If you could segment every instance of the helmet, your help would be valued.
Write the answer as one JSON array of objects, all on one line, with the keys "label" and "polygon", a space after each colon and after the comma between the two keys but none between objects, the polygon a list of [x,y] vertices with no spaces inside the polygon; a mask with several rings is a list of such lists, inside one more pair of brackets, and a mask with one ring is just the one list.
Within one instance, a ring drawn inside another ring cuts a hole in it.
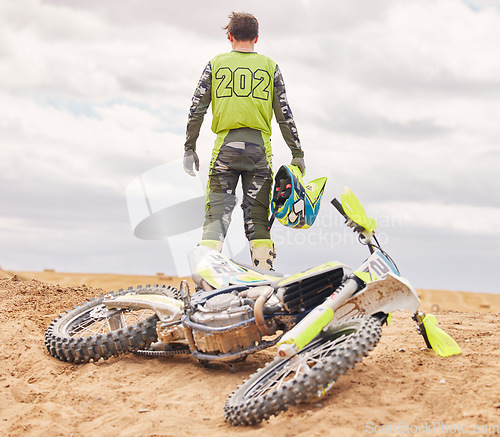
[{"label": "helmet", "polygon": [[318,214],[322,197],[327,179],[326,177],[319,178],[312,181],[305,186],[300,169],[296,166],[292,165],[282,165],[278,171],[275,178],[275,182],[271,204],[271,213],[277,218],[279,222],[285,226],[297,229],[306,229],[312,226]]}]

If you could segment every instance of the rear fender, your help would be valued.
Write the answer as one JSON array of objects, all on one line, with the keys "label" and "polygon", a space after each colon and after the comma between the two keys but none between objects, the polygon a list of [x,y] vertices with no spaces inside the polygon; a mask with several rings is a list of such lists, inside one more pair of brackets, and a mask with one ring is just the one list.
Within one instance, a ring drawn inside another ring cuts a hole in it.
[{"label": "rear fender", "polygon": [[137,295],[133,294],[131,295],[125,295],[110,299],[105,299],[103,302],[106,307],[110,309],[116,308],[119,309],[150,309],[156,313],[161,322],[172,322],[180,320],[184,313],[183,308],[183,302],[166,296],[154,294],[145,294]]}]

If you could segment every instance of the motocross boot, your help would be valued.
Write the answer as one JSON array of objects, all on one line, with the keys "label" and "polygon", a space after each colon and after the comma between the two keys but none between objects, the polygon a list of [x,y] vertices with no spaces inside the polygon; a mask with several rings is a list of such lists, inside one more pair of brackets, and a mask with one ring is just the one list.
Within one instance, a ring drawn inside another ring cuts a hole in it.
[{"label": "motocross boot", "polygon": [[249,244],[252,260],[253,265],[261,269],[268,270],[273,270],[273,262],[276,257],[273,240],[268,239],[258,239],[254,240],[250,240]]},{"label": "motocross boot", "polygon": [[223,241],[217,240],[201,240],[198,244],[198,246],[203,246],[208,247],[211,249],[217,250],[217,251],[221,252],[222,250],[223,245]]}]

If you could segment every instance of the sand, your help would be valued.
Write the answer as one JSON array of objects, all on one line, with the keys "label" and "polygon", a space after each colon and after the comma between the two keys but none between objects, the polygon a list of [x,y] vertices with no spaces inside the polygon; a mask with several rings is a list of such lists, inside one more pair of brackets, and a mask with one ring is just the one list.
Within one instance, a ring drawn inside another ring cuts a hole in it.
[{"label": "sand", "polygon": [[401,435],[500,435],[500,296],[496,295],[418,289],[425,311],[433,307],[442,328],[450,334],[462,348],[462,355],[444,358],[427,349],[408,312],[394,313],[392,323],[384,328],[381,342],[355,369],[340,378],[332,389],[320,400],[295,407],[254,427],[232,427],[224,421],[223,408],[226,397],[244,380],[273,357],[274,349],[263,351],[236,365],[233,372],[225,365],[208,369],[188,357],[151,358],[132,355],[81,365],[64,363],[50,356],[44,347],[44,333],[48,325],[60,312],[105,291],[148,283],[178,285],[179,279],[164,276],[140,277],[113,275],[68,274],[53,272],[0,272],[0,436],[170,436],[199,435],[209,436],[260,435],[318,436]]}]

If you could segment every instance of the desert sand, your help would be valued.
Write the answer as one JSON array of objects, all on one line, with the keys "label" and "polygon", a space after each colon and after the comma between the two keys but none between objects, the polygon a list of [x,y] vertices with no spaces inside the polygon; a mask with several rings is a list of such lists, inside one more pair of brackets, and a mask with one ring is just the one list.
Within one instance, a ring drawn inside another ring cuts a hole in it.
[{"label": "desert sand", "polygon": [[223,410],[225,399],[242,381],[272,358],[275,352],[271,349],[257,353],[230,369],[223,365],[207,369],[187,356],[152,358],[132,355],[81,365],[65,363],[50,356],[44,345],[44,333],[48,325],[60,312],[103,292],[149,283],[178,285],[179,279],[162,275],[144,276],[73,274],[53,272],[0,272],[0,436],[169,436],[200,435],[208,436],[263,435],[313,436],[408,435],[500,435],[500,295],[430,290],[418,290],[423,310],[434,312],[442,328],[454,338],[463,350],[461,355],[443,358],[427,348],[408,312],[396,312],[390,325],[384,327],[381,342],[356,368],[340,378],[322,399],[295,407],[254,427],[232,427],[224,421]]}]

